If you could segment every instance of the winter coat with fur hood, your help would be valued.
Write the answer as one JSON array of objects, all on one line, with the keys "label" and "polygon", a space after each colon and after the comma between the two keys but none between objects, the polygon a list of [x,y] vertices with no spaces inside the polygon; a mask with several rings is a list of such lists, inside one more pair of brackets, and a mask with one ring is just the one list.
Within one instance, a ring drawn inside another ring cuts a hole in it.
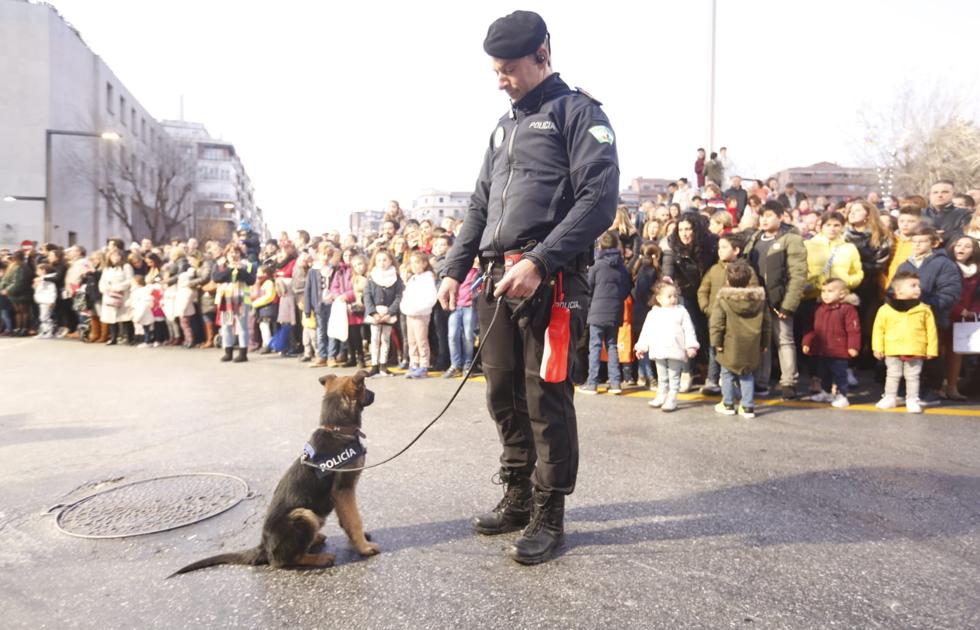
[{"label": "winter coat with fur hood", "polygon": [[717,349],[721,348],[716,355],[719,364],[731,372],[740,376],[754,372],[760,364],[762,350],[769,337],[769,319],[766,315],[767,302],[765,290],[761,287],[748,287],[742,288],[724,287],[718,291],[717,298],[709,320],[709,330],[711,345]]}]

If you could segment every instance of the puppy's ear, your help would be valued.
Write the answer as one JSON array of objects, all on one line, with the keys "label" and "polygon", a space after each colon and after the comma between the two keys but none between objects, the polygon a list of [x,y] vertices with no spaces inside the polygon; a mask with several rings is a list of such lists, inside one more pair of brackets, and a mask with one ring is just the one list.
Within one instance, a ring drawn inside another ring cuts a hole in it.
[{"label": "puppy's ear", "polygon": [[318,379],[320,384],[326,386],[327,383],[337,378],[336,374],[327,374],[322,376]]},{"label": "puppy's ear", "polygon": [[369,375],[368,371],[362,370],[357,371],[353,376],[354,381],[359,384],[363,382]]}]

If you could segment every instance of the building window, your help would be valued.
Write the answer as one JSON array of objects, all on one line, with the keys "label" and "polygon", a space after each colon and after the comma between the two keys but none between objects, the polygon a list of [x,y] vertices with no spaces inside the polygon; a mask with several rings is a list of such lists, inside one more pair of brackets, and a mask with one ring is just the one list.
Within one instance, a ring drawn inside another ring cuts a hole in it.
[{"label": "building window", "polygon": [[115,99],[114,92],[114,88],[110,82],[106,82],[106,98],[107,110],[109,114],[114,114],[114,103]]},{"label": "building window", "polygon": [[147,138],[146,131],[146,119],[142,117],[141,122],[141,138],[145,143]]},{"label": "building window", "polygon": [[77,244],[77,232],[69,231],[68,234],[68,245],[69,247],[73,246]]},{"label": "building window", "polygon": [[120,96],[119,98],[120,120],[122,125],[126,127],[126,99],[124,96]]},{"label": "building window", "polygon": [[131,118],[132,128],[134,131],[134,134],[138,128],[137,127],[137,115],[136,110],[135,108],[131,108],[130,113],[131,111]]}]

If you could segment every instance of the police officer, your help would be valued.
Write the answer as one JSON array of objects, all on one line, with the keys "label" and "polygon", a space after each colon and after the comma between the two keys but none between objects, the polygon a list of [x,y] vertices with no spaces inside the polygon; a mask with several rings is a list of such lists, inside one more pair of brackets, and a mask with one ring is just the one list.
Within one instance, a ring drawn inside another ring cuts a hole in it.
[{"label": "police officer", "polygon": [[[446,309],[477,255],[489,274],[477,303],[489,411],[496,423],[503,449],[499,477],[506,486],[503,499],[493,510],[472,519],[476,532],[491,535],[524,529],[508,554],[520,564],[534,564],[548,559],[563,540],[564,497],[574,491],[578,462],[578,443],[571,377],[576,343],[583,330],[589,301],[586,276],[594,241],[613,221],[618,195],[619,172],[614,133],[598,102],[583,91],[570,89],[552,69],[550,39],[544,20],[534,12],[518,11],[494,21],[483,44],[501,89],[508,93],[512,105],[491,134],[480,174],[457,240],[446,258],[438,299]],[[567,342],[567,379],[548,383],[540,375],[546,333],[557,288],[562,288],[561,306],[570,309],[570,322],[564,331]]]}]

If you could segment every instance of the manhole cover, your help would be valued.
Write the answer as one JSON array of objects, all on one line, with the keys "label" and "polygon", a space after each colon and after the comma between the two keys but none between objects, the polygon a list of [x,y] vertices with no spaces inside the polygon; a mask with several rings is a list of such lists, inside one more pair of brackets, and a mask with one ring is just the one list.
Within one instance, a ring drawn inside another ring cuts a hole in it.
[{"label": "manhole cover", "polygon": [[250,495],[247,483],[238,477],[219,473],[192,473],[159,477],[130,483],[93,494],[63,508],[58,514],[56,521],[59,530],[70,535],[85,538],[117,538],[135,536],[171,530],[201,521],[228,510]]}]

